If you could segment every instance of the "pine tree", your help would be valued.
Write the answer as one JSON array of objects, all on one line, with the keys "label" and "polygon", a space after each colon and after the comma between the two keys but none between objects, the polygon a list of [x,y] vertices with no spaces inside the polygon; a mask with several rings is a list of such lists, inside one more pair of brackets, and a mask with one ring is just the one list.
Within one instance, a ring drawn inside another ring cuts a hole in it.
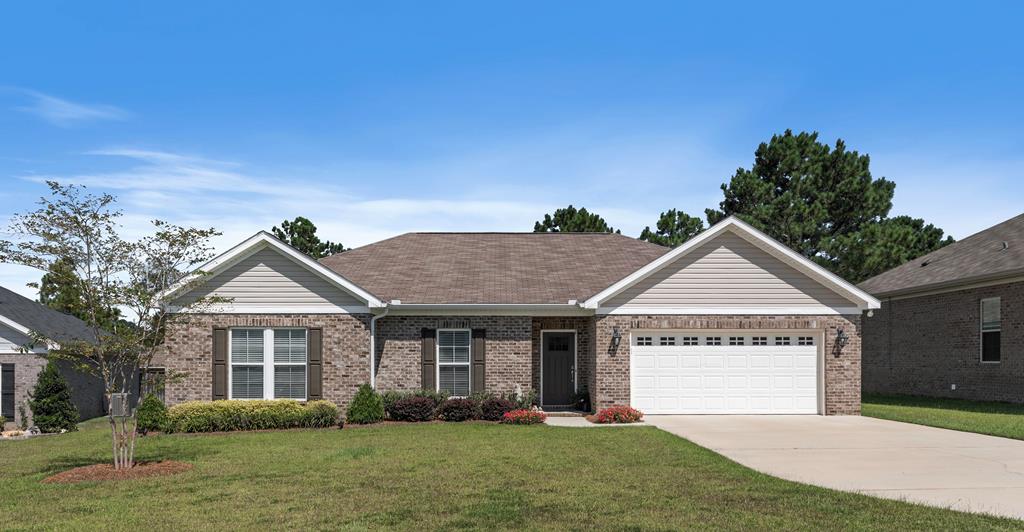
[{"label": "pine tree", "polygon": [[587,232],[620,233],[620,231],[614,229],[598,214],[589,212],[584,208],[577,209],[570,204],[567,208],[557,210],[553,214],[545,214],[543,221],[535,221],[534,232]]},{"label": "pine tree", "polygon": [[50,433],[59,432],[63,429],[69,431],[77,430],[77,424],[79,420],[79,414],[71,399],[71,389],[67,382],[60,373],[55,362],[50,361],[39,375],[37,383],[30,395],[29,405],[32,412],[33,423],[44,433]]}]

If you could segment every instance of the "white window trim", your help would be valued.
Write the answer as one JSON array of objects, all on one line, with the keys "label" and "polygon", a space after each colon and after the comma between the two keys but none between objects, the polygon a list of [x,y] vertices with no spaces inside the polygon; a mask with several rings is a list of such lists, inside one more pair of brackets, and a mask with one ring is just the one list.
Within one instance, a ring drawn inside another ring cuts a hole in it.
[{"label": "white window trim", "polygon": [[[1001,296],[995,296],[997,297],[982,298],[979,303],[979,361],[983,364],[1001,364],[1001,345],[1000,348],[1000,355],[999,360],[987,361],[983,359],[984,353],[984,333],[989,332],[999,332],[1001,337]],[[994,328],[986,329],[984,323],[984,307],[986,301],[996,301],[999,309],[1000,319],[998,328]]]},{"label": "white window trim", "polygon": [[[465,366],[468,368],[469,388],[470,395],[472,392],[472,386],[473,372],[472,368],[473,362],[473,345],[472,330],[467,328],[445,328],[435,330],[435,391],[440,391],[440,370],[442,365],[447,367],[458,366]],[[468,360],[465,364],[461,362],[443,363],[440,360],[440,333],[443,332],[466,332],[469,334],[468,353]],[[460,396],[452,394],[451,397],[456,398],[460,398],[469,396]]]},{"label": "white window trim", "polygon": [[[304,374],[307,380],[305,397],[300,399],[286,398],[303,402],[308,401],[309,341],[308,329],[304,327],[274,327],[238,326],[229,329],[228,340],[228,375],[227,392],[229,400],[274,400],[274,367],[279,366],[295,366],[299,364],[287,363],[278,363],[274,361],[274,330],[306,330],[306,358]],[[235,364],[232,355],[232,348],[234,331],[242,329],[254,329],[263,331],[263,398],[233,398],[233,375],[235,366],[254,366],[258,364],[241,363]]]}]

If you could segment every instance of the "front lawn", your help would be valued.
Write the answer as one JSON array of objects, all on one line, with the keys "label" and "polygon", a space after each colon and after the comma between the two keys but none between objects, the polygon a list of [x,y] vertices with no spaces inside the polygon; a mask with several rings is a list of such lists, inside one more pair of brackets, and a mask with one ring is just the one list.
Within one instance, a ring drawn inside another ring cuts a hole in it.
[{"label": "front lawn", "polygon": [[862,415],[891,420],[1024,440],[1024,405],[993,402],[980,402],[952,399],[944,399],[908,396],[865,395],[862,404]]},{"label": "front lawn", "polygon": [[192,462],[195,469],[175,476],[112,482],[65,485],[40,483],[43,478],[65,469],[106,460],[110,445],[103,422],[89,422],[76,434],[0,443],[0,514],[3,528],[149,529],[380,528],[423,529],[453,528],[634,529],[716,528],[721,529],[1022,529],[1022,522],[944,510],[806,486],[759,474],[698,446],[651,427],[577,429],[542,426],[521,427],[484,424],[438,424],[210,435],[165,435],[143,438],[139,455],[144,460],[169,459]]}]

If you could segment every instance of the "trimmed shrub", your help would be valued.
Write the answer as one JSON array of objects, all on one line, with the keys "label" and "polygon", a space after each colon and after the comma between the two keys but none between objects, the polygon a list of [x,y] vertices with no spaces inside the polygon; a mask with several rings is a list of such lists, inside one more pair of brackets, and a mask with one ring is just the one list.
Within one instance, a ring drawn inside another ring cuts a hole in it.
[{"label": "trimmed shrub", "polygon": [[393,411],[395,403],[401,400],[415,397],[428,399],[432,402],[434,410],[435,408],[449,398],[447,392],[443,392],[428,390],[420,390],[416,391],[391,391],[383,392],[381,395],[386,415],[388,419],[398,419]]},{"label": "trimmed shrub", "polygon": [[75,431],[79,420],[79,414],[71,399],[71,388],[60,373],[56,363],[50,361],[39,375],[37,383],[30,395],[29,406],[32,412],[33,423],[44,433],[56,433],[62,430]]},{"label": "trimmed shrub", "polygon": [[394,391],[386,391],[384,392],[380,393],[386,416],[393,419],[392,409],[394,404],[398,401],[412,396],[412,392]]},{"label": "trimmed shrub", "polygon": [[163,429],[167,422],[167,409],[161,400],[155,395],[151,393],[145,396],[137,408],[136,415],[136,419],[137,429],[139,433],[144,435],[151,431],[159,431]]},{"label": "trimmed shrub", "polygon": [[325,427],[333,425],[338,417],[338,407],[327,401],[312,401],[304,405],[294,400],[229,400],[225,401],[193,401],[176,405],[167,410],[167,422],[164,428],[165,432],[210,432],[291,428],[304,427]]},{"label": "trimmed shrub", "polygon": [[363,384],[359,388],[357,393],[348,407],[346,414],[346,422],[350,423],[361,424],[377,423],[383,420],[385,415],[383,399],[369,384]]},{"label": "trimmed shrub", "polygon": [[547,418],[546,414],[540,410],[524,409],[517,409],[505,413],[502,419],[502,423],[506,424],[521,425],[528,425],[544,423]]},{"label": "trimmed shrub", "polygon": [[633,423],[638,422],[642,419],[643,415],[640,411],[628,406],[613,406],[600,410],[594,417],[594,422],[603,424],[614,423]]},{"label": "trimmed shrub", "polygon": [[517,409],[517,405],[513,402],[506,399],[493,397],[483,401],[480,406],[480,418],[484,420],[493,421],[501,421],[506,413]]},{"label": "trimmed shrub", "polygon": [[478,413],[477,405],[471,400],[466,398],[453,398],[445,401],[437,408],[437,417],[445,421],[454,422],[459,422],[473,419],[477,417]]},{"label": "trimmed shrub", "polygon": [[390,418],[397,421],[410,421],[417,422],[428,421],[433,419],[437,406],[433,399],[428,397],[414,396],[410,396],[396,401],[389,412]]}]

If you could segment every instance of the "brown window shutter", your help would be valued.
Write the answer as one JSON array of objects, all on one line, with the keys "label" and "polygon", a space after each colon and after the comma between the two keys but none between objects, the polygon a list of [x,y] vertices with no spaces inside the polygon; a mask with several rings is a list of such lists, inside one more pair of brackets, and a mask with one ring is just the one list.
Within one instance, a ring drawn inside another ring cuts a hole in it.
[{"label": "brown window shutter", "polygon": [[9,421],[13,421],[15,417],[15,406],[14,391],[15,385],[14,380],[15,364],[0,364],[0,395],[0,415]]},{"label": "brown window shutter", "polygon": [[471,365],[471,393],[481,392],[485,392],[485,359],[486,351],[485,347],[486,341],[486,329],[473,329],[471,349],[472,356]]},{"label": "brown window shutter", "polygon": [[422,389],[427,390],[436,390],[436,350],[435,346],[436,338],[436,333],[434,329],[429,329],[425,328],[421,330],[421,344],[422,385]]},{"label": "brown window shutter", "polygon": [[224,400],[228,398],[228,329],[222,328],[213,328],[213,364],[212,373],[213,377],[212,390],[212,400]]},{"label": "brown window shutter", "polygon": [[308,345],[307,394],[308,400],[319,400],[323,399],[322,388],[322,368],[323,364],[322,347],[322,328],[312,328],[308,330]]}]

